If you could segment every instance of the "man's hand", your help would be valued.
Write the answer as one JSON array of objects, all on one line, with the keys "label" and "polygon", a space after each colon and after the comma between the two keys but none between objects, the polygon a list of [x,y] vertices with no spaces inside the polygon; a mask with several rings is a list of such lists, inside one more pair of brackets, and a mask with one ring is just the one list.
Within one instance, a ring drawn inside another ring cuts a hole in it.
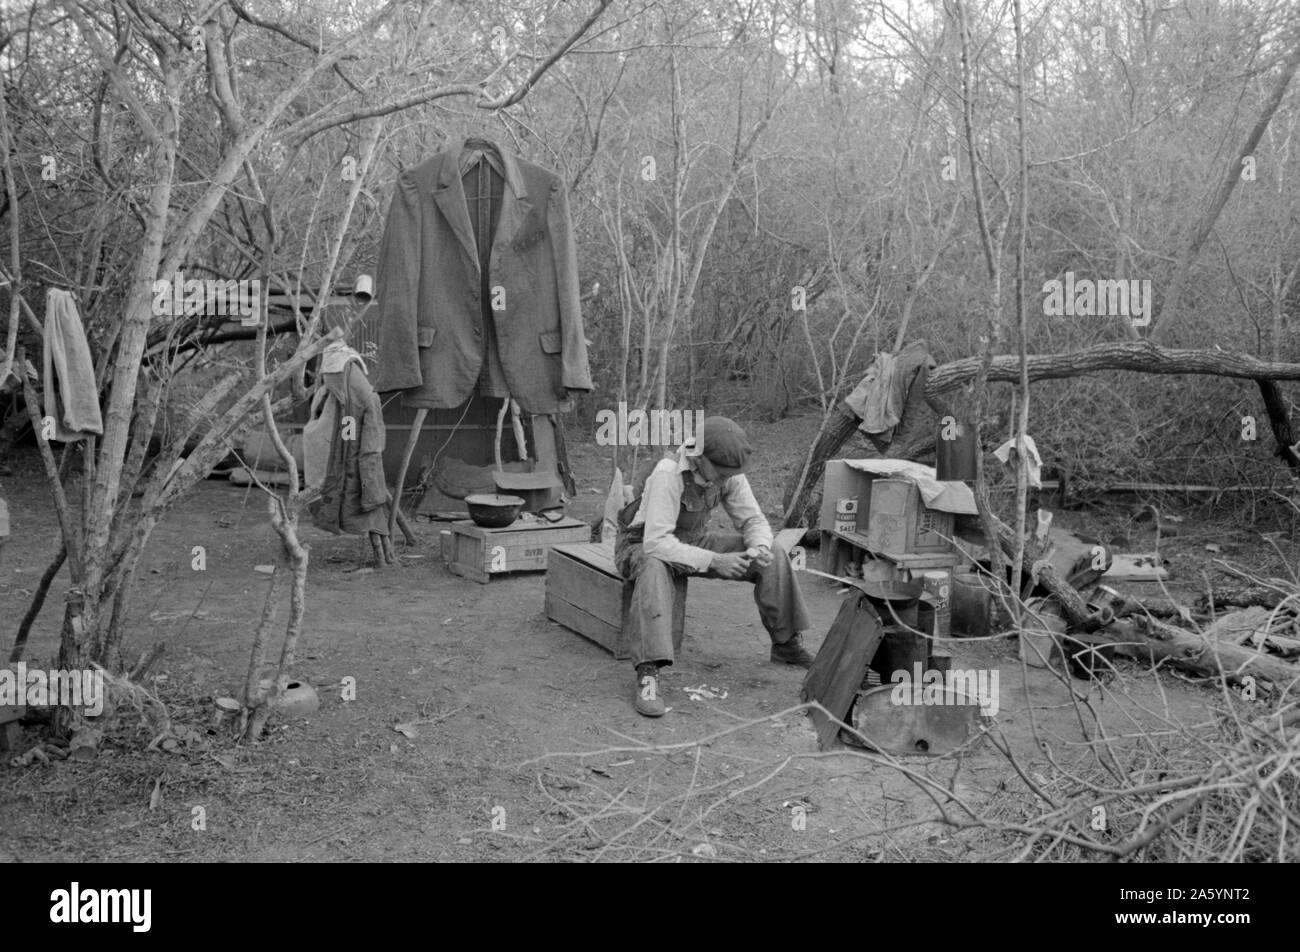
[{"label": "man's hand", "polygon": [[748,549],[746,554],[750,556],[756,565],[766,568],[772,564],[773,558],[770,548],[767,546],[759,546]]},{"label": "man's hand", "polygon": [[741,579],[746,576],[750,568],[751,557],[746,553],[718,553],[713,556],[709,568],[725,579]]}]

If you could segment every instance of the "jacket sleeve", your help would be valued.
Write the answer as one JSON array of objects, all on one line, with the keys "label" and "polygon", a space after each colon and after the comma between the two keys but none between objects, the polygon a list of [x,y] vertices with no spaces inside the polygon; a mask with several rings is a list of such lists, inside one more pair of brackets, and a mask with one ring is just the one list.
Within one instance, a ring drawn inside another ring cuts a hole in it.
[{"label": "jacket sleeve", "polygon": [[773,543],[773,536],[770,526],[760,507],[744,474],[737,474],[726,481],[723,488],[722,499],[724,507],[732,521],[734,528],[741,532],[747,547],[771,547]]},{"label": "jacket sleeve", "polygon": [[686,566],[698,573],[708,572],[714,554],[709,550],[687,544],[678,539],[675,532],[682,496],[682,476],[675,468],[657,467],[646,480],[641,510],[644,518],[643,550],[645,555],[656,557],[668,563]]},{"label": "jacket sleeve", "polygon": [[418,304],[420,287],[421,233],[418,187],[407,174],[401,174],[397,180],[380,248],[376,289],[378,312],[378,373],[374,387],[381,392],[416,387],[423,384],[420,365],[418,325]]},{"label": "jacket sleeve", "polygon": [[551,186],[547,216],[551,247],[553,249],[562,340],[562,385],[567,390],[592,390],[580,305],[580,295],[576,248],[572,228],[566,190],[562,182],[555,180]]},{"label": "jacket sleeve", "polygon": [[360,402],[364,409],[364,416],[361,422],[359,463],[359,473],[361,489],[361,507],[363,511],[370,511],[391,501],[391,495],[387,487],[383,464],[383,455],[386,438],[381,402],[377,394],[368,384],[361,388],[365,394]]}]

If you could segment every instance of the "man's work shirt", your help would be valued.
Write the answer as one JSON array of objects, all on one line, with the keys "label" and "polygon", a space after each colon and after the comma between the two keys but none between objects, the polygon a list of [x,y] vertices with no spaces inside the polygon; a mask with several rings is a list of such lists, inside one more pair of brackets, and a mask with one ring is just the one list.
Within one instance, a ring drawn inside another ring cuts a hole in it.
[{"label": "man's work shirt", "polygon": [[[753,494],[745,475],[739,474],[726,479],[711,489],[690,463],[691,458],[682,447],[675,456],[662,459],[647,478],[643,491],[641,505],[628,528],[643,527],[643,550],[645,555],[656,557],[664,561],[689,566],[701,573],[708,571],[715,552],[681,540],[676,533],[683,504],[684,480],[691,481],[696,491],[690,493],[692,499],[720,500],[736,529],[742,533],[747,547],[772,546],[772,531]],[[707,511],[699,513],[698,528],[701,535],[709,517]]]}]

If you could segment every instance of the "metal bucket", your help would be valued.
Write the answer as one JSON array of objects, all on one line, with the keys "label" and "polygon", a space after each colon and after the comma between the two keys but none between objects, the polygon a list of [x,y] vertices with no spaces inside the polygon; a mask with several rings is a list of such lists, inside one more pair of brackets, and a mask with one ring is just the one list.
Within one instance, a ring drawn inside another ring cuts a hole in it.
[{"label": "metal bucket", "polygon": [[972,424],[955,423],[948,426],[940,426],[936,446],[936,478],[943,481],[974,481],[976,477],[977,432]]},{"label": "metal bucket", "polygon": [[988,583],[977,573],[954,573],[952,577],[951,614],[950,629],[955,637],[984,637],[990,633],[992,604],[991,579]]}]

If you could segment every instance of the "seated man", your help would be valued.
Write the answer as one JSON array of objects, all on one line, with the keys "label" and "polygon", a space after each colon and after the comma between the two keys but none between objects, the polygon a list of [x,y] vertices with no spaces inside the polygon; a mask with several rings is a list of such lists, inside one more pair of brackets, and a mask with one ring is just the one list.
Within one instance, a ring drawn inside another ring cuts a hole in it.
[{"label": "seated man", "polygon": [[[771,660],[808,668],[813,659],[802,646],[800,633],[810,624],[786,551],[774,544],[772,530],[760,509],[743,472],[752,449],[741,427],[726,417],[708,417],[701,426],[702,454],[690,442],[658,463],[646,480],[642,494],[620,512],[615,564],[624,578],[635,581],[626,640],[637,673],[636,711],[655,718],[667,711],[659,693],[657,669],[673,663],[672,625],[673,573],[752,582],[760,619],[772,639]],[[735,528],[731,530],[709,530],[709,517],[721,503]]]}]

